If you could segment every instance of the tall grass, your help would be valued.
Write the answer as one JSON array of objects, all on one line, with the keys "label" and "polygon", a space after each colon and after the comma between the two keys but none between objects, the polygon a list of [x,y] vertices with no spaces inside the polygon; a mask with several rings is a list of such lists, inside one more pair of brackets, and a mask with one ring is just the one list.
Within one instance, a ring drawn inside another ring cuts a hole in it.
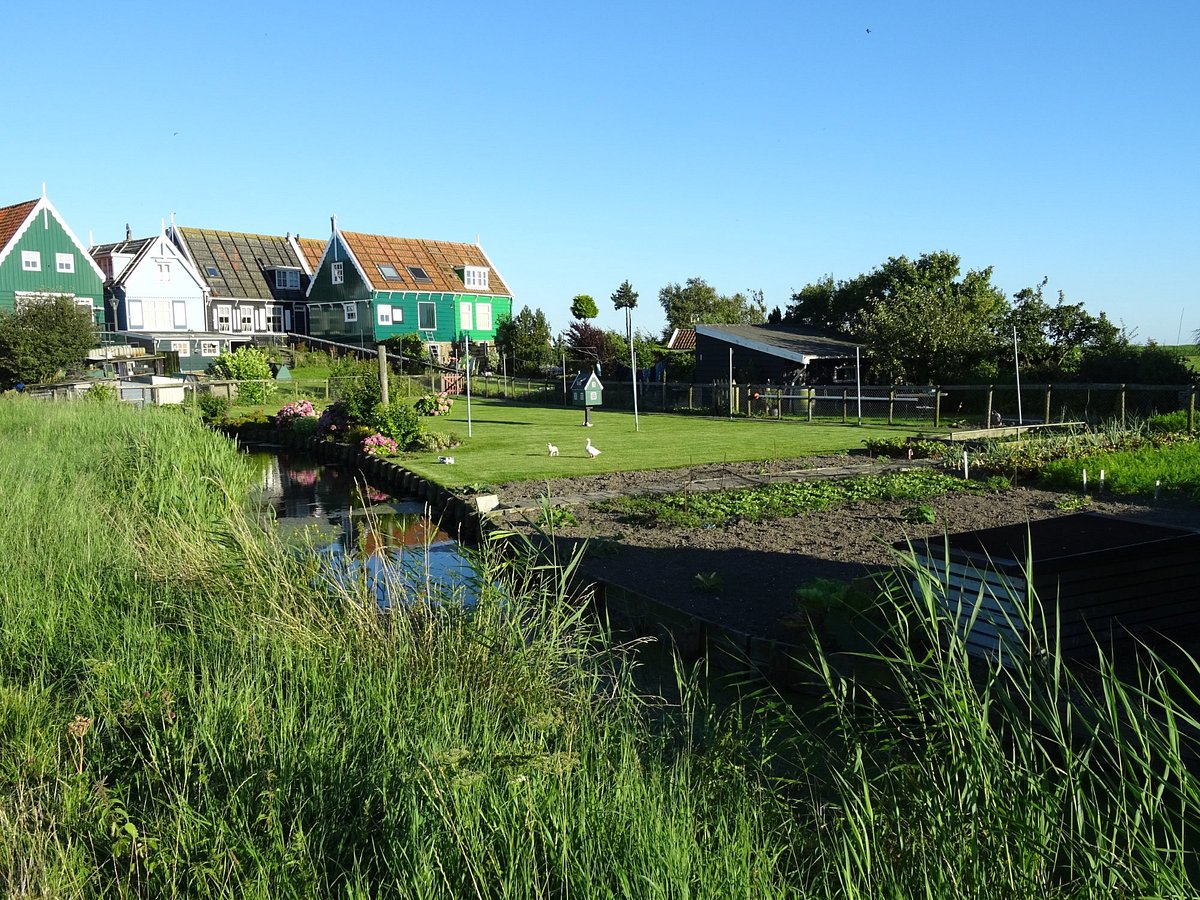
[{"label": "tall grass", "polygon": [[0,401],[0,482],[6,487],[0,574],[0,887],[17,897],[583,897],[1192,896],[1198,794],[1192,770],[1196,716],[1174,698],[1188,682],[1179,671],[1148,663],[1140,687],[1125,686],[1106,668],[1096,682],[1078,679],[1059,663],[1051,641],[1037,666],[973,678],[962,644],[942,629],[929,576],[893,583],[883,606],[893,638],[872,655],[873,681],[839,674],[831,655],[814,656],[826,690],[813,719],[764,692],[752,706],[716,707],[684,676],[675,707],[637,693],[632,661],[585,618],[567,590],[573,564],[485,558],[484,592],[474,612],[420,603],[381,617],[366,590],[319,591],[316,566],[286,552],[243,502],[250,471],[228,443],[173,412]]},{"label": "tall grass", "polygon": [[561,572],[498,565],[473,616],[423,605],[381,619],[365,596],[328,597],[309,588],[313,573],[259,528],[241,501],[249,472],[227,443],[170,412],[0,402],[0,464],[9,512],[1,538],[0,616],[0,884],[13,896],[654,896],[781,895],[792,856],[769,839],[788,819],[748,776],[716,778],[666,734],[645,729],[646,704],[630,688],[629,670],[605,652],[564,596]]}]

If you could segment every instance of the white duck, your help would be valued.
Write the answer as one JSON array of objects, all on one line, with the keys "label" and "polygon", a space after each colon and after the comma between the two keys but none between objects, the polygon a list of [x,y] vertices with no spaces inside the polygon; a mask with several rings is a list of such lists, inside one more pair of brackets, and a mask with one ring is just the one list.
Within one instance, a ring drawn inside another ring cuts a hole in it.
[{"label": "white duck", "polygon": [[599,449],[593,446],[589,437],[586,440],[586,451],[591,458],[597,457],[601,452]]}]

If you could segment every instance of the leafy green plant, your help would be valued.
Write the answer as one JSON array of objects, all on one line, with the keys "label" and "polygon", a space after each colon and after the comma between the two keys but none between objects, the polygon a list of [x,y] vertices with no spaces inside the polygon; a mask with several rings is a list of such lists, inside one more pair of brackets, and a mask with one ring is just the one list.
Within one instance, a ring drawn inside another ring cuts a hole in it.
[{"label": "leafy green plant", "polygon": [[913,524],[934,524],[936,521],[936,510],[928,504],[919,504],[907,507],[902,510],[901,517],[907,522]]},{"label": "leafy green plant", "polygon": [[421,425],[418,415],[412,407],[402,402],[393,402],[385,406],[378,402],[372,409],[367,422],[375,431],[394,440],[400,449],[409,450],[415,446],[421,434]]},{"label": "leafy green plant", "polygon": [[545,503],[539,508],[538,523],[542,528],[554,529],[577,524],[579,520],[567,506],[555,506]]},{"label": "leafy green plant", "polygon": [[718,593],[722,590],[724,583],[723,576],[718,572],[713,571],[709,572],[702,572],[694,574],[694,580],[699,587],[703,590],[710,593]]},{"label": "leafy green plant", "polygon": [[224,352],[209,365],[209,373],[219,379],[238,381],[238,401],[245,404],[263,404],[275,389],[271,367],[265,353],[253,347],[241,347],[236,350]]},{"label": "leafy green plant", "polygon": [[1071,511],[1083,509],[1091,506],[1092,502],[1092,496],[1085,494],[1070,494],[1058,498],[1054,504],[1055,508],[1064,511]]},{"label": "leafy green plant", "polygon": [[83,399],[90,402],[108,403],[115,402],[119,399],[117,389],[111,384],[98,382],[91,385],[83,394]]}]

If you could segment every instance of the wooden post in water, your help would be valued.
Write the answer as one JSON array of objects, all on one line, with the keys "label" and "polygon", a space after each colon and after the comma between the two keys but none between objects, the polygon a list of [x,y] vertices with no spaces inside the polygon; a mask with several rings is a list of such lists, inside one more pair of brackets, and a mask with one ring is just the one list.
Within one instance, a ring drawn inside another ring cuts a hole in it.
[{"label": "wooden post in water", "polygon": [[380,389],[380,396],[381,402],[385,407],[389,405],[389,386],[387,357],[385,344],[377,343],[378,370]]}]

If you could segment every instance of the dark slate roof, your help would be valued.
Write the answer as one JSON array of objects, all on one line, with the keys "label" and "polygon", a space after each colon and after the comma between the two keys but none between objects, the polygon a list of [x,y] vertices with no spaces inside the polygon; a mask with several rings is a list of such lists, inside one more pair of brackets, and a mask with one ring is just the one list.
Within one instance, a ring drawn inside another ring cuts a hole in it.
[{"label": "dark slate roof", "polygon": [[157,238],[144,238],[127,240],[115,243],[96,245],[89,249],[89,253],[94,261],[99,263],[102,258],[117,255],[128,255],[132,258],[119,275],[114,278],[108,277],[106,272],[106,281],[117,285],[124,284],[127,278],[131,276],[140,261],[140,257],[152,246]]},{"label": "dark slate roof", "polygon": [[[177,227],[176,231],[183,239],[186,249],[209,288],[212,299],[226,298],[241,299],[302,300],[308,278],[304,273],[302,264],[286,237],[205,229]],[[299,268],[301,274],[299,290],[276,290],[273,275],[266,271],[271,267]],[[215,266],[219,274],[213,275],[208,272],[210,266]]]},{"label": "dark slate roof", "polygon": [[845,358],[854,356],[856,347],[861,346],[817,330],[774,325],[696,325],[695,330],[698,337],[709,337],[732,345],[754,350],[805,364],[815,359]]}]

